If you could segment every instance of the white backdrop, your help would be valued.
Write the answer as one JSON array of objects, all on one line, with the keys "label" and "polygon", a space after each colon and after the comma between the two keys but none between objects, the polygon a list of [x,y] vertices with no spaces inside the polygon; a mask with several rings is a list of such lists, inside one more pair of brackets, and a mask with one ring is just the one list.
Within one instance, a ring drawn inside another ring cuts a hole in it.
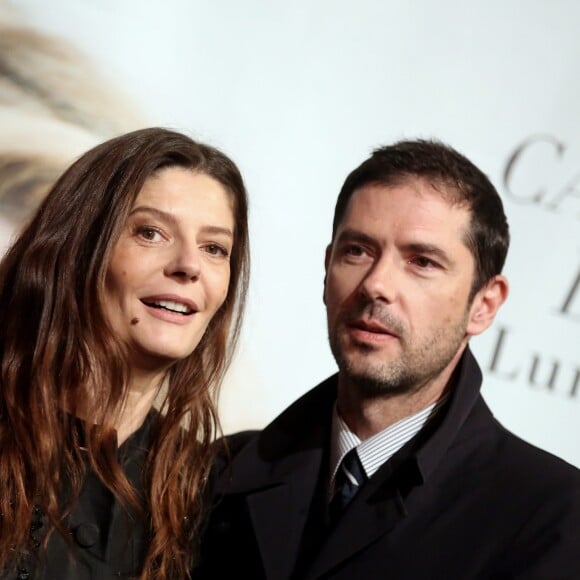
[{"label": "white backdrop", "polygon": [[346,174],[368,156],[372,148],[405,137],[437,137],[461,150],[490,176],[504,199],[513,241],[505,272],[511,281],[511,295],[493,327],[472,344],[485,373],[484,395],[498,418],[514,432],[580,466],[580,225],[580,80],[579,3],[573,0],[488,0],[484,2],[347,0],[244,1],[144,0],[12,0],[13,18],[51,35],[64,38],[95,63],[109,83],[139,109],[144,124],[174,127],[224,150],[240,165],[250,193],[253,271],[249,309],[238,359],[224,387],[221,408],[226,431],[262,426],[299,395],[336,369],[327,345],[322,292],[324,248],[329,241],[334,200]]}]

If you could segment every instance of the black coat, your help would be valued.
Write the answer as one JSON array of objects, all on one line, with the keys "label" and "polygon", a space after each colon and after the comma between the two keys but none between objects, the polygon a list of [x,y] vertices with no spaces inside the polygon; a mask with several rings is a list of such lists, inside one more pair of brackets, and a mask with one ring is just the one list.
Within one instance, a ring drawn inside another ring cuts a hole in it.
[{"label": "black coat", "polygon": [[215,504],[202,547],[202,564],[195,578],[220,579],[242,577],[254,580],[317,579],[351,580],[502,579],[580,579],[580,471],[512,435],[495,420],[479,394],[482,373],[468,349],[462,359],[451,396],[436,418],[387,462],[364,485],[334,528],[327,527],[326,494],[331,413],[336,396],[336,377],[330,378],[301,398],[258,435],[232,437],[232,466],[224,471],[217,487]]}]

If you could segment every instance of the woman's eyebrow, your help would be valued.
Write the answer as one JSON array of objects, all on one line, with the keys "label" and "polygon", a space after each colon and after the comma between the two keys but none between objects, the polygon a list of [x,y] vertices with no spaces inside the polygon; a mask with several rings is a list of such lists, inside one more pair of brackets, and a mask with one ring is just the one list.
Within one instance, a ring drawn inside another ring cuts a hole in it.
[{"label": "woman's eyebrow", "polygon": [[[151,206],[137,206],[128,214],[131,216],[137,213],[146,213],[151,214],[161,220],[176,226],[178,222],[177,218],[172,214]],[[200,228],[204,233],[219,235],[217,234],[225,235],[233,239],[233,232],[230,228],[214,225],[207,225]]]},{"label": "woman's eyebrow", "polygon": [[153,215],[159,219],[174,224],[178,223],[176,217],[172,214],[158,209],[150,206],[137,206],[130,211],[129,217],[137,213],[148,213]]}]

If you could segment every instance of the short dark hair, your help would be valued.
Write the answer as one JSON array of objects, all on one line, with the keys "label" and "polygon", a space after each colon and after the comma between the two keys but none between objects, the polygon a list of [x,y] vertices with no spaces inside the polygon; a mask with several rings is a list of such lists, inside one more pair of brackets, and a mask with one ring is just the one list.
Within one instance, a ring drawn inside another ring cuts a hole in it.
[{"label": "short dark hair", "polygon": [[465,242],[475,259],[476,267],[472,288],[471,297],[493,277],[501,272],[504,265],[509,245],[509,228],[500,196],[488,177],[469,160],[450,146],[434,140],[405,140],[375,150],[372,155],[348,175],[339,194],[335,208],[332,234],[333,240],[338,227],[345,214],[350,199],[356,190],[368,184],[376,183],[390,186],[399,184],[413,178],[425,179],[453,203],[467,205],[471,214],[470,228]]}]

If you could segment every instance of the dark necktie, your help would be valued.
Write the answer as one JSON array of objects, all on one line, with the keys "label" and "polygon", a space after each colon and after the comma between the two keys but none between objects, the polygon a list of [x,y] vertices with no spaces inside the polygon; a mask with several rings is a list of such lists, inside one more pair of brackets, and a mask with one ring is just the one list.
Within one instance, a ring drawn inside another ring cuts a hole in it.
[{"label": "dark necktie", "polygon": [[360,486],[365,482],[367,478],[355,448],[353,448],[343,457],[335,478],[335,485],[336,491],[329,505],[329,513],[331,524],[340,518],[339,517],[358,491]]}]

